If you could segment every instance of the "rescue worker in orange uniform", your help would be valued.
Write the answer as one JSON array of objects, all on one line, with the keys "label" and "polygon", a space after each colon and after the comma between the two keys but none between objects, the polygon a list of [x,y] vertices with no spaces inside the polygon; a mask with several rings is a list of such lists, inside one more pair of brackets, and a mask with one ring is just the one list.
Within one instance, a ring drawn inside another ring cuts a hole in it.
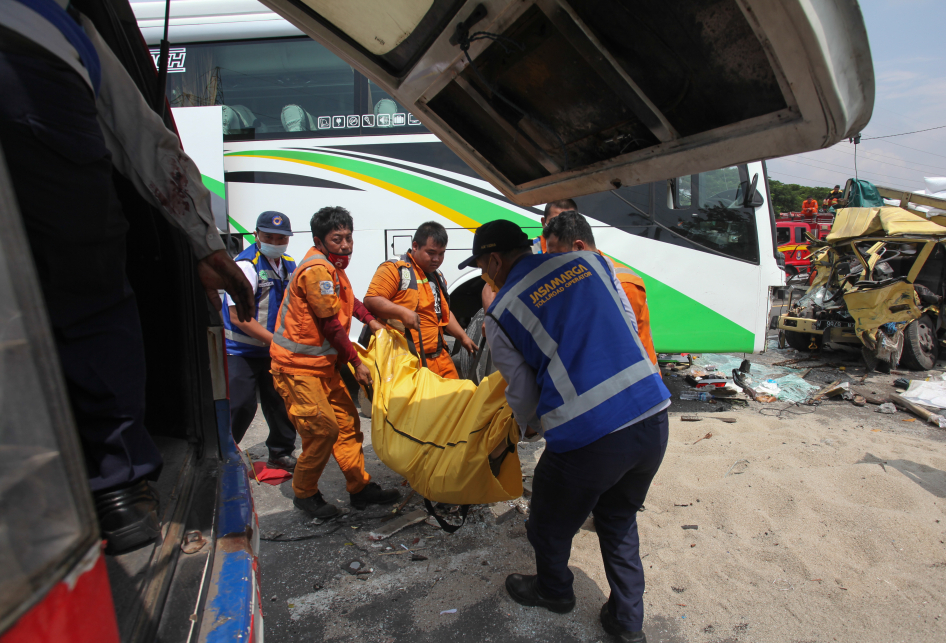
[{"label": "rescue worker in orange uniform", "polygon": [[[401,322],[414,352],[422,350],[426,358],[426,365],[430,370],[447,379],[460,379],[444,340],[444,331],[454,337],[468,352],[473,353],[478,349],[450,311],[445,280],[438,268],[443,262],[448,236],[443,226],[435,222],[427,222],[420,226],[413,237],[411,250],[396,260],[389,260],[379,266],[370,284],[364,300],[366,308],[379,319]],[[414,348],[418,333],[421,337],[420,344]]]},{"label": "rescue worker in orange uniform", "polygon": [[[592,230],[586,219],[576,211],[569,211],[561,214],[544,229],[549,253],[557,253],[587,250],[604,255],[596,248]],[[647,305],[645,285],[640,276],[628,268],[616,265],[609,259],[615,274],[624,291],[636,317],[636,323],[639,337],[652,363],[657,365],[657,356],[655,352],[651,333],[649,309]]]},{"label": "rescue worker in orange uniform", "polygon": [[316,517],[323,518],[334,516],[339,509],[325,501],[317,485],[330,455],[334,456],[345,477],[352,507],[363,510],[369,504],[389,504],[399,498],[397,489],[383,490],[366,472],[362,444],[364,440],[356,407],[337,369],[353,367],[356,381],[365,386],[371,386],[371,374],[361,362],[349,338],[352,316],[369,326],[372,332],[383,327],[355,297],[345,271],[351,257],[353,221],[348,211],[340,207],[321,208],[310,221],[314,244],[293,274],[281,304],[270,348],[274,386],[284,400],[289,416],[302,441],[302,452],[298,459],[293,476],[294,506]]},{"label": "rescue worker in orange uniform", "polygon": [[803,202],[802,207],[802,213],[805,215],[812,215],[817,213],[818,209],[818,203],[813,197],[809,195],[807,199]]}]

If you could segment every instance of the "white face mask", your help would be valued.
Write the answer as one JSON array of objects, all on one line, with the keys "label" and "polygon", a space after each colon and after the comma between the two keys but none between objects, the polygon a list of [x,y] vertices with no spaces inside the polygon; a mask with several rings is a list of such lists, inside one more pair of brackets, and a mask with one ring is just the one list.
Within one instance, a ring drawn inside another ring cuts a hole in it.
[{"label": "white face mask", "polygon": [[288,248],[288,244],[282,245],[276,245],[259,242],[259,248],[261,253],[268,258],[273,259],[277,259],[283,256]]}]

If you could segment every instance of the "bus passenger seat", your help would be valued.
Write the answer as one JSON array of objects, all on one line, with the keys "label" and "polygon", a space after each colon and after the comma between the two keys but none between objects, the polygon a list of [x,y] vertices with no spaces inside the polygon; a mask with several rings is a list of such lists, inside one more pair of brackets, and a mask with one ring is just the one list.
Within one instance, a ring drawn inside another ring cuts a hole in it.
[{"label": "bus passenger seat", "polygon": [[223,134],[233,134],[246,129],[254,129],[259,132],[263,132],[266,128],[259,121],[250,109],[242,105],[222,105]]},{"label": "bus passenger seat", "polygon": [[300,106],[295,104],[289,104],[282,109],[280,119],[285,132],[308,131],[313,131],[317,129],[316,120],[304,109]]}]

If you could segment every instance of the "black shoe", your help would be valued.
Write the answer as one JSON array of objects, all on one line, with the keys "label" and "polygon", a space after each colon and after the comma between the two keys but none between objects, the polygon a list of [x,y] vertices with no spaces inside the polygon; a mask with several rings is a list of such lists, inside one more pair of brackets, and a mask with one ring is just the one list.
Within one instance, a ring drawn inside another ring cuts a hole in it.
[{"label": "black shoe", "polygon": [[160,522],[158,518],[158,500],[147,481],[140,480],[132,485],[119,489],[102,491],[94,493],[95,507],[103,538],[107,540],[105,552],[110,555],[116,555],[147,544],[157,539],[160,534]]},{"label": "black shoe", "polygon": [[506,577],[505,585],[508,593],[517,603],[531,607],[535,606],[544,607],[552,612],[564,614],[572,611],[576,602],[574,597],[567,599],[548,599],[541,596],[536,586],[537,575],[526,576],[519,574],[512,574]]},{"label": "black shoe", "polygon": [[293,502],[295,507],[317,518],[329,518],[334,516],[339,513],[338,509],[333,505],[326,502],[322,496],[321,492],[317,492],[312,496],[305,498],[294,497]]},{"label": "black shoe", "polygon": [[298,460],[290,454],[276,457],[270,456],[270,457],[266,464],[268,468],[285,470],[291,472],[293,472]]},{"label": "black shoe", "polygon": [[603,606],[601,611],[600,618],[602,625],[607,633],[617,637],[622,643],[646,643],[646,637],[643,631],[632,632],[623,628],[611,614],[608,605],[607,601]]},{"label": "black shoe", "polygon": [[359,492],[355,494],[350,494],[350,503],[352,507],[360,510],[364,510],[368,504],[389,504],[394,502],[400,498],[400,492],[396,489],[383,490],[377,483],[370,482]]}]

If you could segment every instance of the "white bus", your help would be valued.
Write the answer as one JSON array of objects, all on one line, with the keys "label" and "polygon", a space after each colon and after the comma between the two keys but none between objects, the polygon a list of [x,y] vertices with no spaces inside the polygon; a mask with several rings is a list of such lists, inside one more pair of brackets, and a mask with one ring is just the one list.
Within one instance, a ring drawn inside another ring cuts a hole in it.
[{"label": "white bus", "polygon": [[[535,237],[541,232],[541,208],[517,205],[486,181],[386,91],[332,52],[253,0],[223,3],[177,0],[171,4],[167,98],[176,110],[222,105],[225,183],[206,181],[218,195],[227,199],[229,233],[251,232],[258,214],[269,209],[288,214],[297,233],[290,243],[290,254],[299,259],[309,247],[308,220],[322,206],[339,205],[351,210],[355,223],[355,254],[348,272],[357,295],[363,295],[378,264],[408,250],[414,229],[426,220],[440,221],[451,235],[443,271],[450,285],[451,306],[463,326],[479,311],[482,283],[477,270],[458,271],[456,266],[469,252],[474,228],[496,218],[511,219]],[[764,162],[754,161],[633,186],[614,181],[610,190],[576,198],[580,211],[592,220],[599,249],[641,274],[647,286],[654,342],[657,352],[758,352],[764,350],[771,290],[784,282],[774,243],[774,220],[770,205]],[[164,2],[132,2],[138,22],[155,57],[164,26]],[[515,191],[503,190],[521,202]]]}]

